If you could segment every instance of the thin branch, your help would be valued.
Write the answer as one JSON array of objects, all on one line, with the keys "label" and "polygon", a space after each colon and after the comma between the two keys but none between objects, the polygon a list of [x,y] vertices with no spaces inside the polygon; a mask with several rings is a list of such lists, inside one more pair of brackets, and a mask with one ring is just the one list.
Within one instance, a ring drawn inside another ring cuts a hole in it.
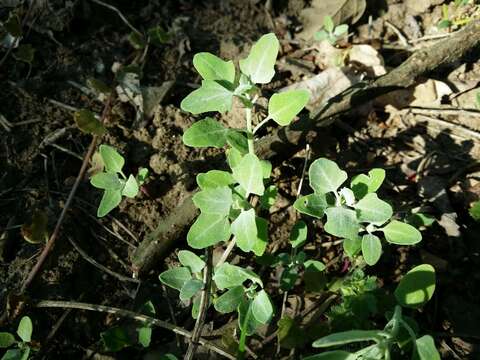
[{"label": "thin branch", "polygon": [[[192,333],[182,328],[169,323],[162,320],[158,319],[131,311],[118,308],[100,305],[78,302],[47,300],[41,300],[34,305],[38,308],[70,308],[90,311],[94,311],[108,313],[123,317],[130,318],[146,324],[152,325],[166,329],[190,339],[192,337]],[[235,357],[223,349],[212,343],[202,338],[198,338],[198,343],[207,348],[231,360],[235,360]]]},{"label": "thin branch", "polygon": [[212,275],[212,248],[208,247],[206,250],[206,266],[204,270],[203,286],[200,300],[199,311],[188,349],[186,354],[183,360],[189,360],[193,359],[198,343],[204,323],[206,315],[206,311],[208,307],[210,300],[211,281]]},{"label": "thin branch", "polygon": [[[89,161],[95,150],[98,139],[98,135],[94,135],[91,142],[84,159],[74,184],[65,203],[61,213],[58,219],[55,227],[48,241],[38,259],[37,262],[31,270],[21,288],[21,293],[23,294],[31,283],[39,271],[41,267],[47,258],[55,243],[60,233],[60,229],[75,196],[76,191],[84,176],[89,165]],[[107,101],[102,114],[102,124],[108,115],[109,115],[110,111],[112,97],[110,96]]]},{"label": "thin branch", "polygon": [[142,37],[143,37],[143,34],[132,25],[126,18],[119,9],[115,7],[100,0],[90,0],[93,2],[97,4],[105,7],[117,13],[117,14],[126,25],[134,32]]}]

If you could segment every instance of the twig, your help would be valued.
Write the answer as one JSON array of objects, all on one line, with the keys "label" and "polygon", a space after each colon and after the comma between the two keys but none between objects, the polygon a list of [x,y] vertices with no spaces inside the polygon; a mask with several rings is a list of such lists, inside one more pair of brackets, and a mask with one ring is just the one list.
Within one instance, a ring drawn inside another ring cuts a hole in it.
[{"label": "twig", "polygon": [[198,343],[204,323],[206,315],[206,311],[208,307],[210,300],[211,281],[212,273],[212,248],[208,247],[206,250],[206,266],[204,270],[203,286],[200,300],[199,311],[188,349],[184,358],[184,360],[189,360],[193,359]]},{"label": "twig", "polygon": [[[68,209],[69,209],[78,187],[84,176],[88,166],[89,166],[89,161],[96,147],[98,136],[94,135],[91,142],[84,159],[74,184],[71,190],[60,215],[58,219],[55,227],[47,243],[34,266],[28,275],[21,288],[21,293],[23,294],[31,283],[39,271],[48,256],[54,245],[54,244],[60,233],[60,229],[66,216]],[[106,118],[110,111],[111,99],[111,95],[107,100],[107,101],[102,114],[102,123]]]},{"label": "twig", "polygon": [[[127,317],[149,325],[152,325],[166,329],[187,338],[191,338],[192,334],[183,328],[176,326],[165,321],[131,311],[113,307],[79,302],[47,300],[41,300],[34,305],[38,308],[70,308],[91,311],[95,311],[108,313],[123,317]],[[235,357],[225,350],[210,342],[202,338],[198,338],[198,343],[207,348],[231,360],[235,360]]]},{"label": "twig", "polygon": [[103,265],[99,263],[94,259],[87,254],[84,250],[80,248],[78,244],[69,236],[67,236],[68,239],[71,244],[80,255],[88,262],[95,267],[108,274],[116,278],[121,281],[123,281],[135,283],[141,282],[137,279],[127,277],[117,273],[109,269]]},{"label": "twig", "polygon": [[216,265],[217,267],[223,264],[227,259],[234,247],[236,243],[236,237],[233,237],[231,241],[229,243],[227,247],[223,253],[222,256]]},{"label": "twig", "polygon": [[444,108],[435,108],[413,107],[406,108],[411,112],[415,114],[438,115],[453,115],[460,116],[458,115],[476,117],[480,117],[480,110],[473,109],[455,108],[448,107]]},{"label": "twig", "polygon": [[387,20],[386,19],[385,24],[393,30],[397,36],[400,42],[404,47],[408,48],[409,46],[408,40],[404,34],[394,25],[391,22]]},{"label": "twig", "polygon": [[119,9],[115,7],[100,0],[90,0],[93,2],[97,4],[105,7],[117,13],[117,14],[126,25],[134,32],[142,37],[143,37],[143,34],[132,25],[126,18]]}]

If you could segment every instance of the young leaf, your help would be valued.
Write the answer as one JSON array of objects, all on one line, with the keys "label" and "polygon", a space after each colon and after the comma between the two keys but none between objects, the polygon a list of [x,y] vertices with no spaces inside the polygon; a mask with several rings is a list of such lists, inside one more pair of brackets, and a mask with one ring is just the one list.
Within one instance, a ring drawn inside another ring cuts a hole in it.
[{"label": "young leaf", "polygon": [[352,206],[355,204],[355,196],[352,190],[346,187],[343,187],[339,192],[339,194],[343,200],[344,200],[346,205],[351,207]]},{"label": "young leaf", "polygon": [[31,341],[31,337],[33,330],[33,325],[31,319],[27,316],[23,316],[18,326],[17,331],[18,336],[25,342],[29,342]]},{"label": "young leaf", "polygon": [[242,251],[247,252],[251,251],[255,245],[257,238],[257,232],[255,216],[255,211],[253,208],[246,211],[242,211],[235,221],[231,224],[231,230],[233,234],[236,238],[236,244]]},{"label": "young leaf", "polygon": [[122,195],[130,198],[134,198],[138,194],[139,190],[139,187],[137,181],[134,176],[130,174],[128,178],[122,191]]},{"label": "young leaf", "polygon": [[336,191],[345,181],[347,178],[347,173],[341,170],[336,163],[328,159],[324,158],[321,158],[314,161],[310,167],[309,172],[309,178],[310,186],[314,189],[315,193],[319,194],[323,194]]},{"label": "young leaf", "polygon": [[113,352],[117,352],[121,350],[126,347],[133,345],[135,340],[130,335],[125,327],[116,326],[106,330],[105,332],[101,333],[101,338],[105,346],[106,350]]},{"label": "young leaf", "polygon": [[416,244],[422,240],[421,233],[417,229],[412,226],[402,222],[394,220],[388,224],[380,230],[384,232],[385,237],[387,241],[393,244],[402,245],[412,245]]},{"label": "young leaf", "polygon": [[181,101],[181,109],[193,114],[197,114],[214,111],[223,113],[231,110],[233,95],[232,91],[226,88],[217,82],[212,80],[203,80],[200,88],[192,92]]},{"label": "young leaf", "polygon": [[176,290],[180,291],[186,282],[192,278],[190,271],[187,267],[176,267],[162,272],[159,276],[159,280],[164,284]]},{"label": "young leaf", "polygon": [[243,286],[236,286],[228,290],[217,299],[214,304],[214,308],[219,312],[224,314],[232,312],[236,310],[240,304],[244,295],[244,290]]},{"label": "young leaf", "polygon": [[117,190],[121,189],[124,185],[116,173],[108,172],[102,172],[95,175],[91,178],[90,183],[95,187],[100,189],[111,190]]},{"label": "young leaf", "polygon": [[321,272],[325,270],[326,266],[320,261],[311,259],[306,261],[305,262],[304,264],[305,272]]},{"label": "young leaf", "polygon": [[331,16],[326,15],[325,17],[324,15],[324,27],[327,32],[332,33],[334,30],[335,25],[334,24],[333,20]]},{"label": "young leaf", "polygon": [[178,254],[178,258],[181,264],[189,268],[192,273],[197,273],[199,272],[205,267],[206,263],[198,256],[194,253],[190,251],[186,250],[181,250]]},{"label": "young leaf", "polygon": [[380,239],[376,236],[372,234],[367,234],[362,237],[362,253],[365,261],[368,265],[372,266],[376,264],[380,258],[382,251],[382,245]]},{"label": "young leaf", "polygon": [[185,145],[193,147],[215,147],[220,148],[224,146],[226,142],[226,135],[227,129],[215,119],[208,117],[195,123],[189,128],[184,132],[182,139]]},{"label": "young leaf", "polygon": [[291,245],[293,248],[297,248],[301,246],[305,243],[307,238],[308,230],[306,223],[303,221],[298,221],[294,226],[291,232],[290,237],[290,241]]},{"label": "young leaf", "polygon": [[232,170],[239,165],[243,157],[243,155],[241,152],[234,148],[227,148],[226,152],[227,160],[229,166]]},{"label": "young leaf", "polygon": [[226,186],[233,184],[235,181],[231,173],[225,171],[215,170],[211,170],[206,173],[202,173],[198,174],[196,179],[197,183],[202,190],[209,188],[214,188]]},{"label": "young leaf", "polygon": [[148,176],[149,172],[147,168],[139,168],[138,171],[136,178],[137,182],[139,186],[143,185],[146,180]]},{"label": "young leaf", "polygon": [[100,145],[99,150],[101,156],[104,163],[105,167],[108,172],[120,173],[121,172],[125,162],[124,158],[118,153],[116,149],[110,146],[102,144],[104,145]]},{"label": "young leaf", "polygon": [[422,264],[410,270],[401,280],[394,293],[399,304],[404,307],[413,308],[418,308],[422,306],[431,299],[435,290],[435,280],[436,282],[435,270],[430,264]]},{"label": "young leaf", "polygon": [[201,213],[192,226],[191,226],[187,235],[187,241],[190,246],[195,249],[200,249],[217,244],[218,242],[227,241],[230,236],[230,224],[227,217],[221,214],[213,214]]},{"label": "young leaf", "polygon": [[245,75],[249,76],[252,82],[264,84],[269,83],[273,77],[275,73],[274,67],[279,49],[279,42],[274,33],[270,33],[265,35],[264,35],[253,45],[247,58],[240,61],[240,69]]},{"label": "young leaf", "polygon": [[433,338],[429,335],[425,335],[420,338],[416,339],[416,349],[415,351],[417,358],[416,360],[441,360],[440,355],[438,351],[435,346]]},{"label": "young leaf", "polygon": [[202,52],[195,55],[193,59],[193,64],[195,68],[204,80],[225,80],[231,83],[233,83],[235,79],[235,67],[233,61],[225,61],[214,55],[210,53],[206,52]]},{"label": "young leaf", "polygon": [[369,175],[361,174],[354,177],[351,181],[351,187],[357,199],[363,198],[367,193],[371,193],[376,191],[379,189],[385,178],[385,169],[376,168],[369,171]]},{"label": "young leaf", "polygon": [[341,238],[345,238],[350,239],[358,237],[358,233],[360,229],[360,226],[357,219],[356,214],[354,210],[348,209],[341,207],[332,207],[325,210],[327,217],[327,221],[324,227],[325,231],[330,234]]},{"label": "young leaf", "polygon": [[317,32],[314,35],[315,40],[319,41],[323,41],[328,39],[329,35],[325,30],[321,30]]},{"label": "young leaf", "polygon": [[11,346],[16,343],[16,341],[14,335],[7,332],[0,332],[0,348],[7,348]]},{"label": "young leaf", "polygon": [[233,170],[233,176],[236,181],[246,190],[247,196],[251,193],[259,195],[263,195],[264,191],[262,168],[260,161],[255,155],[251,154],[246,154],[242,159],[238,165]]},{"label": "young leaf", "polygon": [[260,203],[262,207],[263,208],[268,210],[269,209],[274,205],[277,197],[278,192],[276,187],[275,185],[271,185],[266,188],[264,193],[260,198]]},{"label": "young leaf", "polygon": [[201,290],[203,283],[201,280],[195,279],[189,279],[182,287],[179,296],[180,300],[184,301],[188,300]]},{"label": "young leaf", "polygon": [[359,223],[360,222],[365,222],[372,223],[377,225],[381,225],[391,218],[393,214],[393,210],[391,206],[383,200],[379,199],[376,193],[369,193],[358,202],[355,206]]},{"label": "young leaf", "polygon": [[257,238],[252,250],[256,256],[261,256],[264,254],[266,247],[268,243],[268,223],[265,219],[258,217],[256,217]]},{"label": "young leaf", "polygon": [[262,175],[264,179],[266,179],[270,178],[272,170],[272,165],[270,161],[266,160],[260,160],[261,165],[262,169]]},{"label": "young leaf", "polygon": [[232,190],[226,186],[221,187],[213,188],[208,188],[197,193],[193,197],[193,201],[196,207],[200,209],[202,213],[209,214],[217,214],[225,216],[229,215],[230,208],[232,204]]},{"label": "young leaf", "polygon": [[213,278],[218,288],[222,290],[226,288],[230,288],[242,285],[247,279],[252,281],[262,286],[263,284],[259,277],[251,271],[238,266],[232,265],[228,263],[224,263],[216,268]]},{"label": "young leaf", "polygon": [[121,190],[105,190],[99,205],[97,212],[97,217],[102,217],[106,215],[121,203],[122,194]]},{"label": "young leaf", "polygon": [[472,206],[469,210],[469,213],[470,215],[475,221],[480,222],[480,201],[475,201]]},{"label": "young leaf", "polygon": [[331,204],[328,203],[326,194],[314,194],[316,193],[303,196],[299,197],[294,203],[294,208],[301,213],[309,215],[319,219],[324,216],[324,212]]},{"label": "young leaf", "polygon": [[242,155],[248,153],[248,142],[247,138],[244,134],[243,132],[237,130],[229,129],[226,134],[226,140],[229,145],[239,151]]},{"label": "young leaf", "polygon": [[319,339],[314,342],[312,346],[317,348],[321,348],[333,346],[337,346],[357,342],[372,341],[379,342],[382,338],[382,332],[378,330],[352,330],[348,331],[342,332],[332,334]]},{"label": "young leaf", "polygon": [[347,33],[348,31],[348,25],[346,24],[342,24],[336,27],[335,28],[333,34],[337,37],[339,37]]},{"label": "young leaf", "polygon": [[74,112],[74,120],[78,128],[83,132],[88,134],[103,135],[106,130],[100,121],[96,119],[94,115],[91,111],[84,109]]},{"label": "young leaf", "polygon": [[252,313],[254,317],[258,322],[263,324],[267,324],[273,316],[273,306],[269,297],[265,290],[260,290],[255,297],[252,303]]},{"label": "young leaf", "polygon": [[137,329],[138,335],[138,341],[144,348],[148,348],[149,347],[151,342],[152,328],[148,327],[141,327]]},{"label": "young leaf", "polygon": [[353,258],[361,249],[362,242],[362,238],[359,236],[356,237],[351,239],[346,238],[343,242],[343,248],[348,257]]},{"label": "young leaf", "polygon": [[321,354],[314,355],[303,358],[303,360],[355,360],[358,358],[355,354],[344,351],[339,350],[335,350],[335,351],[322,352]]},{"label": "young leaf", "polygon": [[253,315],[251,309],[252,304],[253,300],[248,300],[244,298],[238,308],[238,317],[239,327],[241,330],[241,332],[245,332],[248,337],[254,334],[256,330],[261,324],[256,319]]},{"label": "young leaf", "polygon": [[310,97],[309,91],[305,90],[291,90],[272,95],[268,105],[268,118],[270,118],[280,125],[285,126],[290,124],[290,123],[295,117],[305,106],[308,102]]}]

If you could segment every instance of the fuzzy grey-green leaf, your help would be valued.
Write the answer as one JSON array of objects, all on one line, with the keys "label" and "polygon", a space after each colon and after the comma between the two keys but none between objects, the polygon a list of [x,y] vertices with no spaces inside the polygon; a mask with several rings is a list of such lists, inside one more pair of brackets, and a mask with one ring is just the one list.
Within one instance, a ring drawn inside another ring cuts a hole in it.
[{"label": "fuzzy grey-green leaf", "polygon": [[401,306],[411,308],[418,308],[422,306],[431,299],[434,293],[436,284],[436,278],[435,269],[430,264],[422,264],[411,269],[401,280],[394,293],[395,297]]},{"label": "fuzzy grey-green leaf", "polygon": [[247,193],[247,195],[251,193],[259,195],[263,195],[264,191],[263,177],[262,168],[260,161],[256,155],[250,154],[245,155],[237,166],[233,168],[233,176],[242,187]]},{"label": "fuzzy grey-green leaf", "polygon": [[205,267],[206,263],[198,256],[194,253],[190,251],[186,250],[180,250],[178,254],[178,258],[181,264],[190,269],[192,273],[197,273],[199,272]]},{"label": "fuzzy grey-green leaf", "polygon": [[208,188],[204,189],[197,193],[193,197],[193,201],[196,207],[200,209],[202,213],[214,214],[218,214],[226,216],[229,214],[230,208],[232,204],[232,192],[230,188],[226,186],[222,186],[224,187]]},{"label": "fuzzy grey-green leaf", "polygon": [[330,205],[327,200],[326,194],[317,194],[313,193],[308,195],[299,197],[294,203],[294,208],[301,213],[309,215],[317,218],[321,218],[324,216],[324,212]]},{"label": "fuzzy grey-green leaf", "polygon": [[218,242],[227,241],[230,236],[230,224],[226,216],[221,214],[213,214],[201,213],[194,223],[191,227],[187,235],[187,241],[190,246],[195,249],[200,249],[217,244]]},{"label": "fuzzy grey-green leaf", "polygon": [[201,189],[222,187],[230,185],[235,182],[231,173],[225,171],[215,170],[211,170],[206,173],[202,173],[198,174],[196,179],[198,184]]},{"label": "fuzzy grey-green leaf", "polygon": [[382,249],[382,245],[380,239],[376,236],[372,234],[367,234],[362,237],[362,253],[365,261],[368,265],[372,266],[376,264],[381,257]]},{"label": "fuzzy grey-green leaf", "polygon": [[341,238],[345,238],[352,239],[357,237],[360,229],[360,226],[357,219],[355,211],[353,210],[341,207],[331,207],[327,209],[326,208],[325,212],[327,216],[327,221],[324,228],[326,232],[330,234]]},{"label": "fuzzy grey-green leaf", "polygon": [[217,311],[224,314],[232,312],[236,310],[240,304],[242,300],[244,294],[244,290],[243,286],[235,286],[237,287],[230,288],[215,301],[214,306]]},{"label": "fuzzy grey-green leaf", "polygon": [[25,342],[29,342],[31,341],[31,337],[33,330],[33,325],[31,319],[27,316],[23,316],[18,326],[17,331],[18,336]]},{"label": "fuzzy grey-green leaf", "polygon": [[249,270],[243,268],[239,266],[232,265],[228,263],[224,263],[215,269],[213,279],[220,290],[233,287],[242,285],[244,281],[248,279],[262,286],[263,284],[259,277],[253,272]]},{"label": "fuzzy grey-green leaf", "polygon": [[162,272],[159,276],[159,280],[164,284],[170,287],[180,291],[185,283],[192,278],[191,274],[189,269],[185,267],[176,267]]},{"label": "fuzzy grey-green leaf", "polygon": [[181,103],[181,109],[194,114],[198,114],[206,112],[216,111],[223,113],[231,110],[233,96],[233,92],[220,84],[216,81],[210,80],[204,80],[200,88],[190,93]]},{"label": "fuzzy grey-green leaf", "polygon": [[273,306],[269,297],[265,290],[260,290],[255,297],[252,303],[252,313],[255,319],[259,322],[263,324],[267,324],[273,316]]},{"label": "fuzzy grey-green leaf", "polygon": [[118,153],[116,149],[110,146],[104,144],[99,146],[99,151],[104,163],[106,170],[110,172],[114,172],[118,173],[121,172],[125,162],[124,158]]},{"label": "fuzzy grey-green leaf", "polygon": [[101,172],[96,174],[90,179],[90,183],[95,187],[100,189],[111,190],[117,190],[121,189],[124,185],[116,173],[108,172]]},{"label": "fuzzy grey-green leaf", "polygon": [[184,301],[188,300],[200,291],[204,283],[200,280],[192,278],[184,283],[184,284],[180,290],[180,292],[179,296],[180,300]]},{"label": "fuzzy grey-green leaf", "polygon": [[311,94],[306,90],[291,90],[272,95],[269,101],[268,108],[268,117],[272,119],[280,125],[285,126],[290,124],[290,123],[295,117],[305,106],[308,102]]},{"label": "fuzzy grey-green leaf", "polygon": [[383,200],[379,199],[376,193],[369,193],[358,202],[355,206],[356,211],[359,222],[365,222],[372,223],[377,225],[381,225],[391,218],[393,214],[393,210],[391,206]]},{"label": "fuzzy grey-green leaf", "polygon": [[247,252],[251,251],[254,247],[257,240],[257,230],[255,216],[255,211],[253,208],[246,211],[242,211],[232,224],[231,226],[231,230],[233,234],[236,238],[236,244],[242,251]]},{"label": "fuzzy grey-green leaf", "polygon": [[204,80],[225,80],[231,83],[233,83],[235,79],[235,67],[232,61],[225,61],[218,57],[210,53],[204,52],[195,54],[193,60],[193,64],[195,68]]},{"label": "fuzzy grey-green leaf", "polygon": [[98,217],[102,217],[106,215],[116,207],[120,204],[122,198],[122,194],[121,190],[105,190],[101,200],[97,211],[97,215]]},{"label": "fuzzy grey-green leaf", "polygon": [[336,163],[328,159],[324,158],[321,158],[314,161],[310,167],[309,172],[309,179],[310,185],[314,190],[318,194],[323,194],[335,191],[346,181],[347,177],[347,173],[339,168]]},{"label": "fuzzy grey-green leaf", "polygon": [[385,237],[387,241],[393,244],[402,245],[412,245],[416,244],[422,240],[422,235],[417,229],[410,225],[396,220],[393,220],[380,230],[384,232]]},{"label": "fuzzy grey-green leaf", "polygon": [[139,188],[137,181],[134,176],[131,173],[128,178],[122,191],[122,195],[130,198],[134,198],[138,194]]},{"label": "fuzzy grey-green leaf", "polygon": [[208,117],[195,123],[189,128],[185,132],[182,138],[185,145],[193,147],[215,147],[219,148],[224,146],[226,142],[226,137],[227,129],[215,119]]},{"label": "fuzzy grey-green leaf", "polygon": [[279,47],[279,42],[274,33],[270,33],[265,35],[264,35],[253,45],[247,58],[240,61],[240,69],[245,75],[249,76],[253,83],[265,84],[270,82],[275,73],[274,67],[278,53]]}]

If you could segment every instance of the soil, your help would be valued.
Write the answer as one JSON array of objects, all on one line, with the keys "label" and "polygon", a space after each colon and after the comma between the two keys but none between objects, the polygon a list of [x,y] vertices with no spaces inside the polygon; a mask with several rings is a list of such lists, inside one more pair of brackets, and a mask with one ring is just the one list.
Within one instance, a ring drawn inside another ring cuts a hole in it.
[{"label": "soil", "polygon": [[[162,1],[134,2],[118,0],[114,5],[137,27],[144,29],[159,25],[171,32],[169,43],[149,49],[143,64],[141,85],[146,87],[175,82],[151,116],[136,124],[134,106],[116,99],[101,142],[115,146],[126,158],[127,174],[147,166],[151,173],[141,195],[125,201],[107,217],[98,220],[95,215],[101,195],[85,179],[79,187],[55,247],[21,303],[44,299],[80,301],[137,311],[148,299],[155,304],[157,318],[172,321],[171,312],[182,327],[193,329],[189,308],[178,301],[177,294],[162,288],[157,275],[177,260],[177,251],[186,247],[185,235],[180,233],[174,247],[139,284],[118,280],[92,266],[72,245],[69,238],[99,263],[116,272],[131,278],[130,256],[141,240],[155,230],[162,218],[183,202],[196,188],[195,175],[225,165],[222,149],[191,149],[182,143],[182,133],[197,119],[180,110],[180,101],[201,81],[191,65],[193,54],[206,50],[227,59],[240,59],[259,36],[273,30],[282,41],[281,58],[301,54],[298,59],[316,72],[314,48],[304,52],[295,37],[300,29],[300,12],[311,3],[301,0],[276,2],[269,17],[263,1]],[[26,38],[36,51],[32,67],[10,56],[0,68],[0,114],[15,126],[0,129],[0,304],[19,304],[14,295],[33,266],[43,245],[25,242],[19,227],[30,222],[36,210],[48,215],[48,228],[52,230],[79,170],[91,137],[76,128],[70,107],[89,109],[100,114],[104,105],[96,97],[82,91],[88,78],[98,78],[110,85],[113,80],[112,66],[116,63],[126,65],[143,54],[128,43],[129,29],[116,13],[91,1],[50,1],[36,10]],[[467,211],[471,203],[480,198],[479,137],[440,126],[416,113],[390,108],[380,101],[341,119],[344,123],[325,128],[322,142],[311,143],[310,159],[326,157],[334,160],[351,175],[379,166],[387,170],[387,181],[379,195],[390,200],[403,218],[412,207],[431,214],[439,221],[424,230],[421,247],[387,247],[379,264],[366,270],[389,295],[403,273],[423,261],[434,265],[438,274],[434,299],[420,311],[413,312],[423,333],[432,333],[444,359],[480,359],[480,259],[479,224],[473,221]],[[64,310],[27,308],[25,312],[33,319],[37,358],[152,359],[168,351],[180,354],[173,334],[157,328],[153,333],[150,349],[134,346],[115,352],[106,352],[100,334],[114,326],[131,326],[130,322],[114,315],[74,310],[63,319]],[[397,34],[384,21],[388,20],[409,38],[421,37],[441,19],[441,1],[431,1],[425,10],[418,4],[391,0],[382,5],[386,10],[376,15],[368,26],[369,8],[353,29],[352,43],[370,43],[384,56],[386,69],[397,67],[409,54],[389,46]],[[292,209],[306,156],[305,149],[288,159],[274,159],[273,182],[279,185],[279,197],[269,216],[270,241],[267,252],[289,252],[289,232],[300,216]],[[480,62],[477,51],[453,66],[442,68],[428,76],[453,86],[456,97],[446,103],[467,108],[480,82]],[[311,235],[308,255],[327,264],[327,276],[333,278],[345,272],[342,246],[323,232],[321,223],[309,220]],[[252,339],[251,346],[259,359],[294,359],[314,352],[309,345],[291,354],[288,348],[276,353],[276,341],[263,341],[276,329],[270,328]],[[302,67],[282,68],[272,82],[264,90],[268,93],[291,84],[312,73]],[[288,311],[297,306],[299,312],[322,296],[298,287],[290,293]],[[234,325],[236,319],[212,314],[207,314],[207,326],[211,331]],[[451,115],[448,119],[479,134],[478,118]],[[268,289],[275,292],[279,282],[279,271],[263,266],[259,272],[269,281]],[[242,128],[241,120],[235,111],[219,119],[231,127]],[[4,327],[14,330],[18,317],[10,316]],[[277,291],[273,299],[279,313],[283,296]],[[238,254],[232,261],[256,264]],[[214,354],[200,351],[199,358],[216,358]],[[5,19],[10,8],[0,8],[0,19]],[[383,322],[381,316],[375,316],[370,325]],[[51,331],[57,323],[61,330]]]}]

